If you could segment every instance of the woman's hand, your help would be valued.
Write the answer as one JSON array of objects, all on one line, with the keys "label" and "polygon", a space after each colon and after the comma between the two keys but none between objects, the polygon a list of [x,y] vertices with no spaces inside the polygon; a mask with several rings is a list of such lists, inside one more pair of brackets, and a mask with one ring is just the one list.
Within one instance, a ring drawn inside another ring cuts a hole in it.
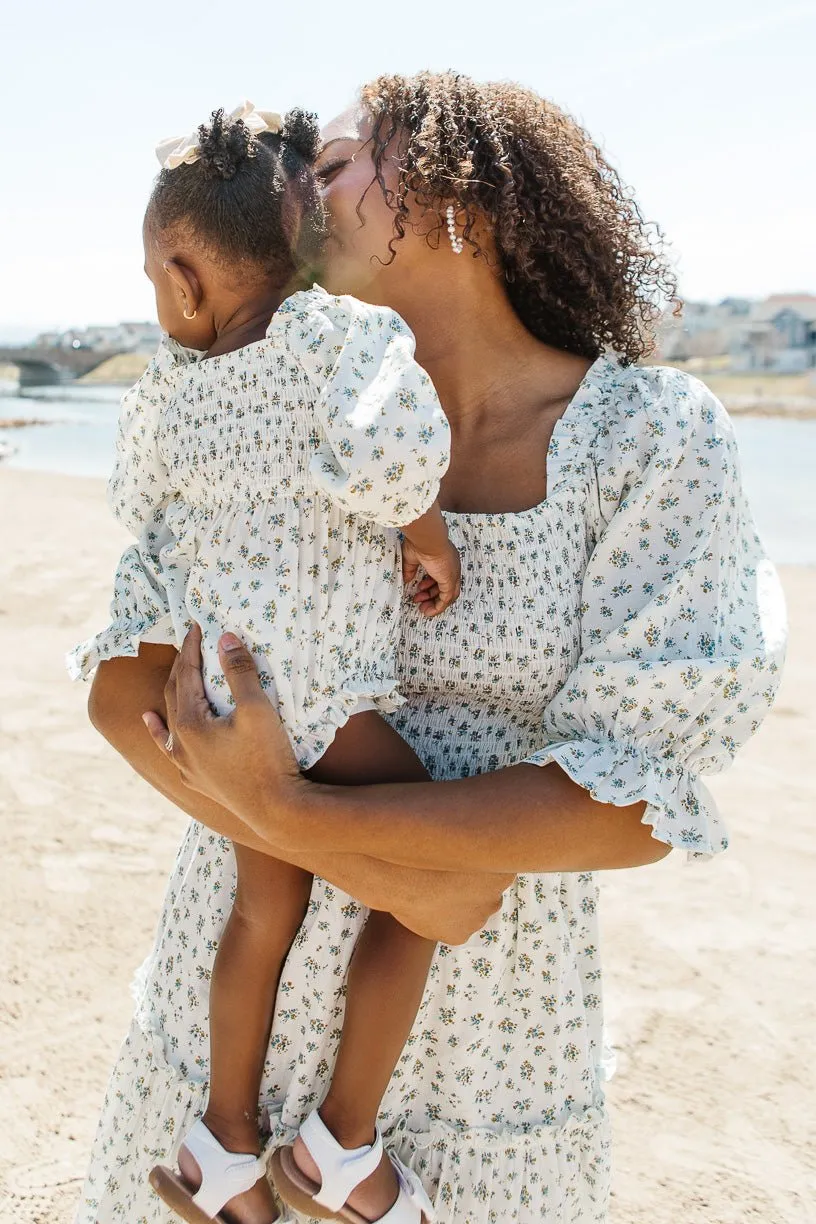
[{"label": "woman's hand", "polygon": [[[280,819],[279,833],[282,845],[286,839],[287,816],[297,809],[310,785],[301,774],[278,715],[264,693],[251,655],[233,634],[224,634],[219,643],[219,658],[236,707],[227,717],[215,716],[206,695],[202,676],[201,629],[195,625],[188,633],[172,669],[165,690],[167,722],[155,711],[146,712],[142,717],[157,747],[176,767],[184,784],[224,806],[274,845],[276,829],[269,829],[270,810]],[[259,797],[265,799],[263,828],[257,828],[251,817],[258,815]]]},{"label": "woman's hand", "polygon": [[[171,754],[165,751],[167,728],[163,716],[154,724],[160,739],[147,734],[141,718],[145,708],[164,711],[169,677],[177,655],[176,648],[142,644],[138,657],[115,658],[102,663],[95,676],[90,702],[92,722],[102,735],[149,784],[193,818],[214,831],[263,853],[270,853],[325,879],[370,908],[397,912],[404,925],[429,939],[458,945],[483,926],[500,905],[502,890],[512,882],[512,877],[486,874],[451,873],[419,868],[405,868],[369,855],[323,850],[321,837],[313,847],[280,849],[237,817],[232,811],[185,785]],[[300,841],[307,842],[311,822],[303,810],[296,825]],[[257,794],[253,806],[256,826],[265,796]],[[304,781],[316,793],[319,806],[323,788]],[[271,813],[267,820],[274,827],[278,813]]]}]

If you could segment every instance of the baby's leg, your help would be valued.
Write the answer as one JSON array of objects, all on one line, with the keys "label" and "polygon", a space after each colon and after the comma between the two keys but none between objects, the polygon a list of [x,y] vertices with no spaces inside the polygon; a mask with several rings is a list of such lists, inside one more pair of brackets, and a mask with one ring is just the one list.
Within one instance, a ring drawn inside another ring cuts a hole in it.
[{"label": "baby's leg", "polygon": [[[389,914],[372,911],[355,949],[348,974],[346,1010],[338,1055],[330,1087],[318,1113],[341,1147],[352,1149],[372,1143],[381,1102],[413,1025],[422,997],[436,944],[408,930]],[[394,1203],[398,1189],[391,1163],[384,1159],[377,1171],[350,1194],[349,1205],[370,1220],[378,1220]]]},{"label": "baby's leg", "polygon": [[[257,1114],[263,1067],[273,1019],[276,994],[284,960],[305,914],[313,878],[306,872],[236,844],[237,886],[233,907],[218,947],[210,990],[210,1092],[203,1122],[222,1145],[230,1152],[260,1154]],[[262,1178],[251,1190],[230,1200],[222,1212],[224,1218],[237,1224],[269,1224],[277,1214],[268,1183]],[[179,1154],[179,1169],[193,1191],[200,1185],[200,1170],[189,1152],[183,1146]]]},{"label": "baby's leg", "polygon": [[[332,1082],[318,1113],[341,1146],[351,1149],[372,1143],[380,1105],[418,1011],[436,944],[413,933],[389,914],[372,911],[355,949],[348,974],[345,1018]],[[428,773],[403,739],[375,713],[362,713],[352,718],[310,775],[324,782],[359,784],[393,781],[427,781]],[[375,1221],[394,1203],[398,1188],[391,1163],[384,1159],[377,1171],[349,1195],[349,1204],[366,1218]],[[319,1174],[300,1139],[293,1155],[305,1173],[319,1182]]]},{"label": "baby's leg", "polygon": [[261,1079],[272,1023],[277,990],[283,964],[306,911],[312,880],[307,872],[236,844],[237,888],[232,910],[218,947],[210,990],[210,1022],[211,1044],[210,1089],[204,1123],[231,1150],[249,1152],[258,1146],[257,1116]]}]

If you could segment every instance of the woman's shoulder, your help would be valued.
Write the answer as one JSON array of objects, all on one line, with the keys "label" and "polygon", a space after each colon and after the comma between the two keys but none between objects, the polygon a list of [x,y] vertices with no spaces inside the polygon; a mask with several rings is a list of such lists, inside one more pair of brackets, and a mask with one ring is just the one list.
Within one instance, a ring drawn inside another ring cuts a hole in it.
[{"label": "woman's shoulder", "polygon": [[682,370],[670,366],[623,365],[615,356],[603,355],[593,364],[555,431],[551,452],[560,479],[596,473],[626,479],[652,462],[672,465],[676,456],[684,452],[693,438],[702,446],[733,436],[731,421],[719,400],[703,382]]}]

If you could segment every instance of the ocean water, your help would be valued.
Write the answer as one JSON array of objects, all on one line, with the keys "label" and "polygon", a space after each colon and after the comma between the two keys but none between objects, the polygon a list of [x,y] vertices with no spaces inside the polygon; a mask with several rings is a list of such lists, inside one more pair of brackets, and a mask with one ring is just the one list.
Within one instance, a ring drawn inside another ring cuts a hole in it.
[{"label": "ocean water", "polygon": [[[816,565],[816,420],[795,421],[778,418],[736,417],[735,427],[740,447],[745,484],[758,526],[773,559],[780,564]],[[0,395],[0,419],[21,418],[52,422],[15,429],[0,429],[0,442],[9,442],[16,450],[4,463],[16,468],[94,477],[108,477],[113,460],[118,403],[122,392],[121,387],[68,385]]]}]

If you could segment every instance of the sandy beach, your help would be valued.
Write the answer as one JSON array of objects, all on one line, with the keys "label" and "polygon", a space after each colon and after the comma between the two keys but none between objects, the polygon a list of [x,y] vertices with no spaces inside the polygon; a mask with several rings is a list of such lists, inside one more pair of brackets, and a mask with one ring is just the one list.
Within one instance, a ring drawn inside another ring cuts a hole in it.
[{"label": "sandy beach", "polygon": [[[816,782],[812,766],[816,743],[816,648],[811,635],[816,569],[784,570],[793,639],[785,684],[774,713],[735,767],[712,783],[732,829],[730,853],[705,866],[687,866],[677,854],[655,867],[603,878],[608,1012],[620,1068],[609,1088],[617,1138],[613,1224],[801,1224],[816,1220],[816,1086],[811,1053],[816,997],[813,896],[816,891]],[[63,651],[104,622],[113,565],[125,538],[104,507],[103,482],[0,469],[0,648],[7,663],[0,740],[0,827],[3,861],[0,1020],[0,1221],[4,1224],[69,1224],[78,1196],[107,1074],[129,1018],[129,978],[146,951],[184,818],[133,775],[92,729],[85,716],[86,686],[69,683],[62,664]]]}]

